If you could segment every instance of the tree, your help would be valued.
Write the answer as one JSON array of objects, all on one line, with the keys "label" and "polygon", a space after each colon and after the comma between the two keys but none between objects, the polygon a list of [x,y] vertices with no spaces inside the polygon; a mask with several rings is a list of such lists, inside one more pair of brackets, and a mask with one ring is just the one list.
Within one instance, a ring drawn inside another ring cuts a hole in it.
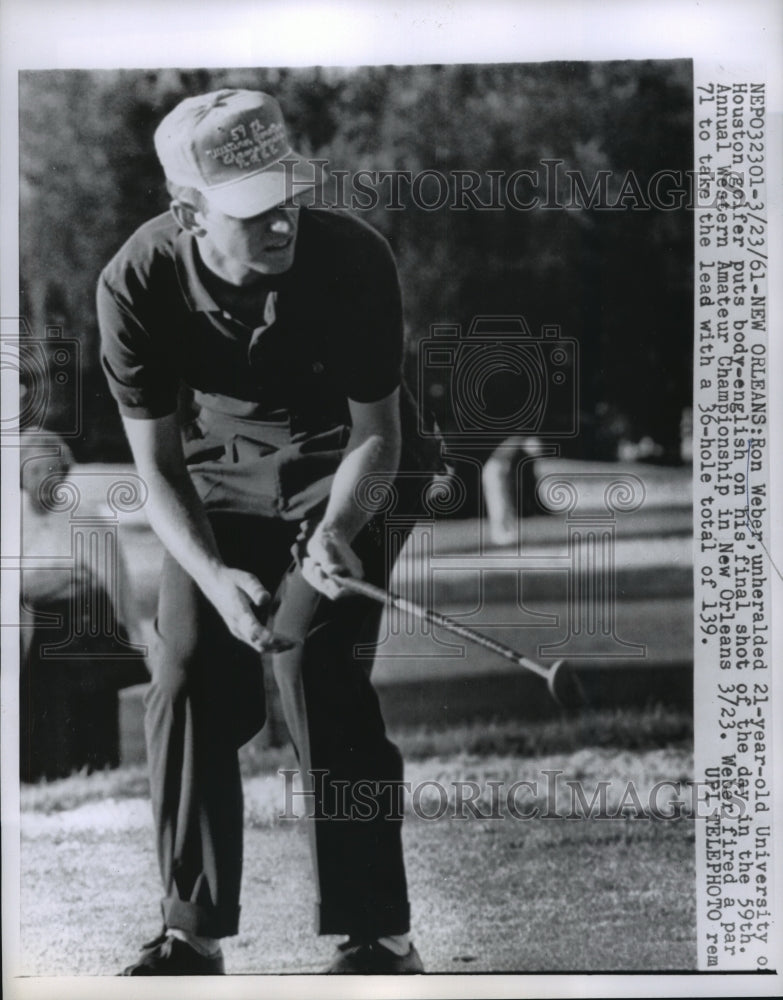
[{"label": "tree", "polygon": [[[691,66],[687,61],[612,62],[393,67],[62,72],[24,72],[20,81],[21,261],[23,311],[39,336],[47,324],[59,323],[83,345],[85,395],[90,409],[84,439],[76,444],[77,457],[126,457],[120,426],[100,372],[93,295],[99,270],[138,224],[167,206],[161,176],[151,143],[156,122],[184,96],[224,86],[263,88],[277,95],[286,113],[295,147],[339,170],[406,171],[420,186],[400,182],[390,208],[391,179],[377,175],[378,203],[355,209],[388,236],[400,264],[413,368],[417,344],[435,322],[469,323],[476,314],[522,313],[533,329],[556,323],[581,346],[581,450],[586,455],[612,455],[614,424],[633,436],[649,434],[675,452],[680,412],[690,398],[692,214],[687,209],[607,211],[596,208],[480,208],[493,203],[492,171],[507,177],[522,169],[550,179],[547,198],[560,206],[570,203],[569,170],[588,184],[606,170],[610,200],[616,198],[629,171],[642,192],[660,169],[687,171],[692,167]],[[480,202],[455,209],[465,171],[481,179],[473,195]],[[52,429],[71,403],[64,396],[52,401]],[[449,421],[448,399],[442,394],[429,399]],[[516,189],[521,198],[531,192],[524,179]],[[447,186],[444,205],[437,204],[444,182]]]}]

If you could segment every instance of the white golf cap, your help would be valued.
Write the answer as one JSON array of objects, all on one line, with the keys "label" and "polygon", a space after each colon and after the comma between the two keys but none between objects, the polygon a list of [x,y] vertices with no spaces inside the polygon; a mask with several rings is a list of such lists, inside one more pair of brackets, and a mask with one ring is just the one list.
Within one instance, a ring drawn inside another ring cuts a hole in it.
[{"label": "white golf cap", "polygon": [[177,185],[198,189],[219,211],[236,218],[251,218],[289,200],[317,183],[313,165],[291,150],[282,113],[277,101],[265,93],[246,90],[223,89],[183,100],[160,123],[154,137],[156,151],[167,178]]}]

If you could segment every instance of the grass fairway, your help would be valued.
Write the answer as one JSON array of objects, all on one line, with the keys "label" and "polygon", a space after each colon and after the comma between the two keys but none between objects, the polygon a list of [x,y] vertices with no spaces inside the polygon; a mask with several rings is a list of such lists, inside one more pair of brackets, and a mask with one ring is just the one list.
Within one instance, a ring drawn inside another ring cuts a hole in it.
[{"label": "grass fairway", "polygon": [[[454,781],[476,781],[483,793],[476,803],[482,816],[489,814],[486,782],[541,781],[547,771],[561,770],[563,780],[580,779],[589,799],[597,781],[609,781],[610,812],[631,780],[643,801],[656,780],[686,780],[691,769],[690,750],[682,745],[630,750],[598,748],[527,757],[497,747],[478,754],[470,748],[411,761],[405,774],[414,787],[431,786],[406,821],[405,834],[415,938],[429,973],[693,970],[695,966],[694,820],[616,819],[517,819],[455,818]],[[22,975],[111,975],[131,959],[138,944],[157,933],[159,889],[149,810],[139,772],[115,772],[28,789],[22,805]],[[227,972],[253,974],[317,972],[329,960],[335,940],[313,936],[308,847],[303,821],[281,821],[284,781],[275,773],[257,773],[246,780],[246,855],[241,933],[225,943]],[[438,812],[434,781],[449,791],[448,807],[437,821],[420,818]],[[558,788],[558,813],[568,813],[568,788]],[[547,799],[518,800],[526,808]]]},{"label": "grass fairway", "polygon": [[[510,822],[483,825],[442,820],[436,823],[410,821],[405,835],[415,921],[415,937],[429,973],[693,970],[695,962],[692,829],[689,823],[539,821],[518,829]],[[24,844],[26,879],[22,902],[22,975],[111,975],[131,959],[139,942],[156,934],[158,883],[147,829],[61,837],[38,837]],[[316,973],[329,959],[334,942],[311,935],[312,890],[307,873],[309,860],[306,841],[296,829],[278,828],[248,831],[242,933],[226,943],[227,971],[236,974]]]},{"label": "grass fairway", "polygon": [[427,932],[420,945],[429,972],[532,972],[685,970],[694,968],[693,832],[686,823],[654,824],[643,821],[539,821],[515,829],[516,822],[452,824],[446,843],[434,824],[416,824],[409,832],[418,877],[428,886],[418,922]]}]

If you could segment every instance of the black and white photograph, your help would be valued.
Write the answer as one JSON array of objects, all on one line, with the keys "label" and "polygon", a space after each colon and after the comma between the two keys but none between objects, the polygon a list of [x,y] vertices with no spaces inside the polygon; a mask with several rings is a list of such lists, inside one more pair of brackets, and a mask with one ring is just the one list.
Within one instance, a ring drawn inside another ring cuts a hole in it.
[{"label": "black and white photograph", "polygon": [[[612,19],[589,4],[490,4],[488,45],[474,5],[308,5],[256,7],[228,3],[212,52],[205,31],[219,15],[210,4],[183,4],[182,44],[144,46],[153,22],[91,17],[82,3],[61,41],[13,54],[13,100],[3,97],[3,215],[2,317],[3,605],[3,969],[7,996],[160,995],[368,995],[389,987],[403,995],[664,995],[681,990],[764,997],[779,990],[776,917],[773,606],[781,591],[774,502],[776,425],[773,280],[780,237],[768,230],[779,192],[780,63],[753,62],[739,33],[737,64],[720,64],[725,51],[644,28],[673,4],[621,4],[635,32],[595,44]],[[773,4],[751,3],[771,41],[782,29]],[[150,993],[121,992],[128,976],[157,977]],[[322,975],[364,977],[331,988]]]}]

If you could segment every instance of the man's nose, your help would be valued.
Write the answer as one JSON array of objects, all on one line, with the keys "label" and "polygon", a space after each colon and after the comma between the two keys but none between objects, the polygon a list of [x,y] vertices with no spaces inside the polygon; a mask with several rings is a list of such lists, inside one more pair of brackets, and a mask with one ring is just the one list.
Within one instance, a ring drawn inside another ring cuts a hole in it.
[{"label": "man's nose", "polygon": [[274,210],[268,223],[268,231],[276,235],[289,235],[293,230],[293,221],[289,213],[283,206]]}]

